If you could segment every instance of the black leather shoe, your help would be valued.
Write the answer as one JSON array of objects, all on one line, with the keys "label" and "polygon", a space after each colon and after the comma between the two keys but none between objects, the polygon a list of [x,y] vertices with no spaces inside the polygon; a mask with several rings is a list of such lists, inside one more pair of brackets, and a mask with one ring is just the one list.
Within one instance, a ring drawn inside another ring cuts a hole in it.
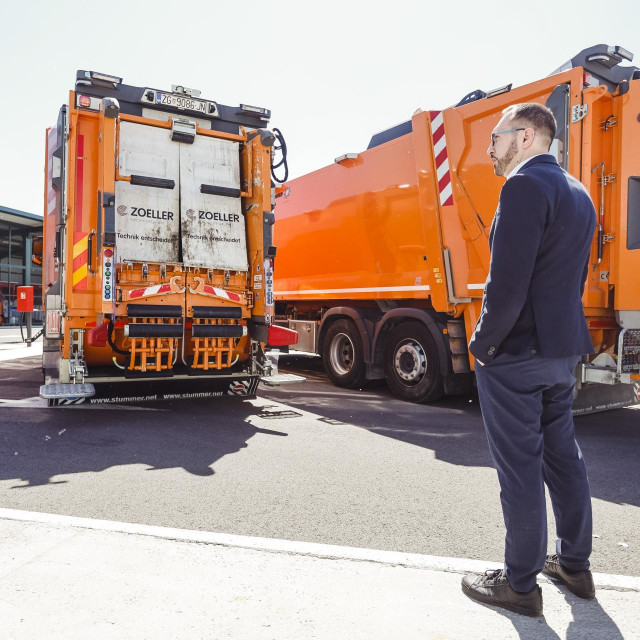
[{"label": "black leather shoe", "polygon": [[548,576],[554,580],[563,584],[573,593],[580,598],[589,599],[595,598],[595,588],[591,571],[587,570],[570,573],[563,567],[559,560],[558,555],[554,554],[547,556],[545,564],[542,573]]},{"label": "black leather shoe", "polygon": [[462,590],[469,597],[483,603],[504,608],[520,614],[534,617],[542,615],[543,607],[541,588],[537,585],[527,593],[520,593],[512,589],[503,570],[490,570],[481,575],[467,575],[462,580]]}]

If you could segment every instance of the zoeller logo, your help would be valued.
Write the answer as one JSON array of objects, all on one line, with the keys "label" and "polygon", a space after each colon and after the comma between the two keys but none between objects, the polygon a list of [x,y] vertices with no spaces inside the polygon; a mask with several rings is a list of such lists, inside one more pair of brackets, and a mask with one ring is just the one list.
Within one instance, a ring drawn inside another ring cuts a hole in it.
[{"label": "zoeller logo", "polygon": [[117,208],[117,212],[120,216],[124,216],[128,213],[127,212],[128,207],[124,205],[119,205]]},{"label": "zoeller logo", "polygon": [[186,212],[186,216],[191,220],[195,220],[196,216],[195,211],[192,209],[188,209]]},{"label": "zoeller logo", "polygon": [[174,213],[170,211],[152,209],[148,209],[137,207],[131,207],[131,212],[129,215],[133,217],[144,217],[163,220],[174,220]]},{"label": "zoeller logo", "polygon": [[238,214],[229,213],[223,212],[214,212],[199,210],[198,213],[198,218],[201,219],[229,222],[238,222],[240,218]]}]

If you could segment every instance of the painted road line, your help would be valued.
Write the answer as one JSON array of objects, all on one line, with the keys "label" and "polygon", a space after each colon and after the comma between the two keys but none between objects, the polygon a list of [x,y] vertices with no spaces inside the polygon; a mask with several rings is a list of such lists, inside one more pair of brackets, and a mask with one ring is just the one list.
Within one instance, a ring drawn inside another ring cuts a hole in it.
[{"label": "painted road line", "polygon": [[31,397],[22,399],[0,399],[0,407],[5,408],[47,408],[47,400],[38,396]]},{"label": "painted road line", "polygon": [[[482,561],[464,558],[453,558],[314,543],[235,535],[120,522],[0,508],[0,519],[27,522],[36,522],[54,526],[78,528],[154,537],[169,540],[247,549],[268,552],[311,556],[324,559],[361,561],[403,567],[456,573],[483,572],[488,569],[497,569],[502,567],[501,563]],[[640,577],[594,573],[594,580],[598,588],[635,591],[640,592]],[[549,581],[543,576],[539,576],[542,580]]]},{"label": "painted road line", "polygon": [[0,361],[8,361],[22,358],[35,357],[42,357],[42,342],[34,342],[31,347],[23,346],[13,346],[14,343],[10,343],[11,346],[0,344]]}]

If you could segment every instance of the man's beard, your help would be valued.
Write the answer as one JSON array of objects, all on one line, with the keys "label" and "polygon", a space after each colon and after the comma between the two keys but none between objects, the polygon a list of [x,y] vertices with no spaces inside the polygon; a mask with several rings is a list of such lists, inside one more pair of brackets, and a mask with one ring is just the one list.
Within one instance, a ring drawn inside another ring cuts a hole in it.
[{"label": "man's beard", "polygon": [[505,172],[506,168],[511,162],[518,152],[516,140],[514,139],[502,158],[500,159],[496,159],[494,166],[494,173],[498,176],[505,176]]}]

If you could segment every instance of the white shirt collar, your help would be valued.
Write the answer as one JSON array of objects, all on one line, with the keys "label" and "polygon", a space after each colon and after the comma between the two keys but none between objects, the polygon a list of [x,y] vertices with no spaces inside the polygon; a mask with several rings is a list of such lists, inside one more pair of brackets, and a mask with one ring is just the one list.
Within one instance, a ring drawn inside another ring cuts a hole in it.
[{"label": "white shirt collar", "polygon": [[538,154],[534,155],[527,158],[514,167],[514,169],[508,174],[507,179],[507,180],[517,174],[522,167],[528,162],[532,159],[541,155],[546,155],[544,154]]}]

